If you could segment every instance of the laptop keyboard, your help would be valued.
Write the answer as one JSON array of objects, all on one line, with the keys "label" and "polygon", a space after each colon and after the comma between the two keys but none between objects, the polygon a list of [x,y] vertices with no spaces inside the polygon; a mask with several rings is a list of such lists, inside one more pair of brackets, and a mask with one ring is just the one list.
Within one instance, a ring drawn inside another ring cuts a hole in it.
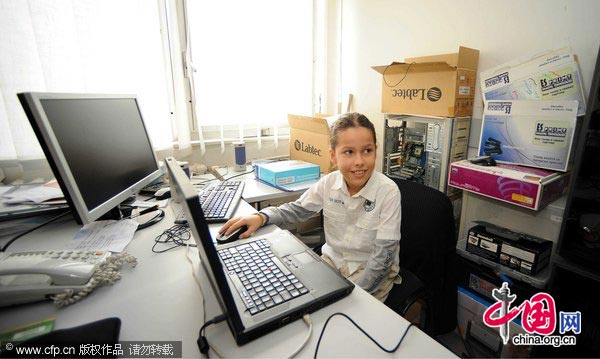
[{"label": "laptop keyboard", "polygon": [[308,289],[299,281],[297,277],[288,270],[272,252],[267,240],[262,239],[251,243],[220,250],[218,252],[230,276],[234,282],[243,299],[248,311],[253,315],[307,293]]}]

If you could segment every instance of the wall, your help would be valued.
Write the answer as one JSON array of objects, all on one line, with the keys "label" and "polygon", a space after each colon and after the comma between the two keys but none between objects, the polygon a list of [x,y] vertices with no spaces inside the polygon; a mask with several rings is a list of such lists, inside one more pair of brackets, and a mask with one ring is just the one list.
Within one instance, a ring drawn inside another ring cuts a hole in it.
[{"label": "wall", "polygon": [[[378,165],[381,170],[383,119],[381,112],[381,75],[370,68],[375,65],[383,65],[409,57],[455,52],[462,45],[480,50],[480,55],[478,72],[508,61],[548,49],[570,46],[578,57],[586,97],[589,91],[600,40],[600,0],[508,0],[504,1],[478,0],[447,1],[443,0],[342,0],[342,92],[354,94],[354,110],[365,113],[375,123],[379,137]],[[470,155],[474,155],[479,137],[483,105],[478,83],[476,90],[475,106],[470,141]]]}]

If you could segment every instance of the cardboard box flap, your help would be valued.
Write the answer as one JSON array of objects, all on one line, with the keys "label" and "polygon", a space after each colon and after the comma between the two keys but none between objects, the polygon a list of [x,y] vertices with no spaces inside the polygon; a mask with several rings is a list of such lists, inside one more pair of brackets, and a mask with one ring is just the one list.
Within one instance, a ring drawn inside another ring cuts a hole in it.
[{"label": "cardboard box flap", "polygon": [[329,126],[326,119],[304,116],[288,114],[288,122],[290,127],[307,131],[313,132],[317,132],[323,134],[329,134]]},{"label": "cardboard box flap", "polygon": [[477,69],[479,54],[478,50],[460,46],[458,53],[443,54],[427,56],[406,58],[404,63],[413,63],[411,62],[420,63],[443,62],[448,64],[448,66],[459,68],[463,68],[475,70]]},{"label": "cardboard box flap", "polygon": [[412,72],[419,72],[436,70],[437,71],[442,71],[446,68],[448,71],[456,69],[452,66],[446,62],[440,61],[436,62],[411,63],[407,62],[393,62],[389,65],[373,66],[372,68],[383,75],[385,72],[385,75],[392,74],[405,73],[409,70]]}]

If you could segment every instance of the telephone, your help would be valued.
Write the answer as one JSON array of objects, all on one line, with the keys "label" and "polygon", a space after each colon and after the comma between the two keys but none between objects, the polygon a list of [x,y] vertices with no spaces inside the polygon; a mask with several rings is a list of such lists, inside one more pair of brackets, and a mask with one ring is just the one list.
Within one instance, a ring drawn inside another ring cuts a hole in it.
[{"label": "telephone", "polygon": [[93,277],[99,266],[111,256],[111,252],[99,251],[58,250],[54,251],[12,252],[0,252],[0,307],[44,300],[63,293],[78,293],[86,290],[90,291],[98,284],[94,282]]}]

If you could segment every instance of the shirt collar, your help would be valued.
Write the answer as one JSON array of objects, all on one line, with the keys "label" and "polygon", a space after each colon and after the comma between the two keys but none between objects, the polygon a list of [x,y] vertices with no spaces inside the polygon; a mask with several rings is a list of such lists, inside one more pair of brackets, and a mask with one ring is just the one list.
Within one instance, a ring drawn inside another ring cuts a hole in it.
[{"label": "shirt collar", "polygon": [[374,202],[376,198],[377,186],[377,180],[375,177],[377,176],[377,172],[373,171],[370,178],[369,179],[365,185],[359,192],[354,195],[354,197],[362,196],[364,198],[370,201]]},{"label": "shirt collar", "polygon": [[332,186],[332,189],[335,190],[340,190],[345,189],[347,193],[347,189],[345,183],[345,182],[341,173],[338,169],[335,181]]}]

